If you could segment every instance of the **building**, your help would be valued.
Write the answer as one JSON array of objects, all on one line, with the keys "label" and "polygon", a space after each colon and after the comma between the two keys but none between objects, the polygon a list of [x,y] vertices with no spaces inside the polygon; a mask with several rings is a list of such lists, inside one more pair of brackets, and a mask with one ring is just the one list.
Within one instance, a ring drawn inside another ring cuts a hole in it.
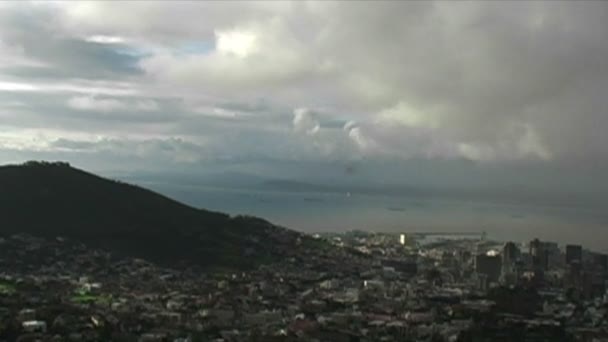
[{"label": "building", "polygon": [[47,330],[47,326],[46,322],[42,321],[30,320],[32,321],[25,321],[22,323],[22,327],[24,331],[24,332],[31,333],[37,332],[41,333],[45,333]]},{"label": "building", "polygon": [[575,260],[579,262],[580,263],[582,263],[582,246],[580,245],[567,245],[566,248],[566,264],[570,264],[574,262]]},{"label": "building", "polygon": [[395,271],[399,272],[403,274],[412,276],[417,274],[418,269],[417,262],[415,257],[411,257],[413,258],[396,260],[394,259],[385,259],[380,262],[383,267],[391,267],[395,269]]},{"label": "building", "polygon": [[559,247],[559,245],[555,242],[543,242],[544,248],[545,253],[547,258],[547,269],[553,270],[564,267],[564,259]]},{"label": "building", "polygon": [[477,287],[477,289],[484,292],[488,290],[488,277],[487,275],[482,273],[478,273],[476,277]]},{"label": "building", "polygon": [[518,247],[515,243],[511,242],[507,242],[503,247],[502,256],[502,268],[501,281],[505,284],[513,285],[517,282],[521,268],[520,262],[521,258],[521,253]]},{"label": "building", "polygon": [[503,273],[511,273],[515,271],[515,267],[516,263],[520,258],[520,251],[516,244],[512,242],[508,242],[503,246],[502,257],[502,263]]},{"label": "building", "polygon": [[604,271],[608,271],[608,256],[607,254],[597,253],[594,256],[594,262],[596,266],[597,267],[602,270]]},{"label": "building", "polygon": [[549,253],[546,248],[545,244],[538,239],[535,239],[530,242],[529,248],[530,246],[530,253],[532,265],[532,269],[536,272],[546,271],[549,267]]},{"label": "building", "polygon": [[487,276],[488,282],[498,282],[501,274],[502,267],[502,263],[500,255],[478,254],[475,259],[475,270],[477,274],[483,274]]}]

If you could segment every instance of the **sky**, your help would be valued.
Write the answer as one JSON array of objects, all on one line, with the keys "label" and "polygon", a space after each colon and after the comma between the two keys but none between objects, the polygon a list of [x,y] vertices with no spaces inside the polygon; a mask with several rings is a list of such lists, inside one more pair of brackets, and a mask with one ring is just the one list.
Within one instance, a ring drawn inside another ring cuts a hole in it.
[{"label": "sky", "polygon": [[66,160],[78,166],[109,175],[190,175],[231,175],[236,178],[296,180],[311,183],[352,184],[381,191],[393,185],[430,188],[443,194],[473,190],[486,196],[507,197],[517,201],[537,195],[552,203],[557,198],[580,205],[603,206],[608,190],[604,176],[608,170],[608,96],[608,2],[444,1],[270,2],[180,2],[176,1],[92,2],[0,2],[0,164],[35,159]]}]

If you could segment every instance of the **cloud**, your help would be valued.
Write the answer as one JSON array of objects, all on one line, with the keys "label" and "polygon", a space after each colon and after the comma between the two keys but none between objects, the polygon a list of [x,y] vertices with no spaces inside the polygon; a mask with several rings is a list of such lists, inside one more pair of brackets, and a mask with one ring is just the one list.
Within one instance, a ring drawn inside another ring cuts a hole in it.
[{"label": "cloud", "polygon": [[314,135],[319,132],[320,124],[316,116],[317,116],[313,111],[307,108],[298,108],[294,110],[293,126],[295,131],[300,133],[304,133],[310,135]]},{"label": "cloud", "polygon": [[87,37],[86,36],[85,41],[94,43],[105,44],[117,44],[124,43],[127,41],[123,38],[118,36],[94,35],[91,36]]},{"label": "cloud", "polygon": [[121,157],[134,157],[140,159],[152,158],[162,162],[162,160],[180,163],[192,163],[197,162],[205,158],[204,151],[204,147],[180,138],[150,139],[137,140],[133,139],[107,138],[92,140],[73,140],[60,138],[49,143],[50,147],[60,151],[67,151],[85,153],[101,153],[115,155]]},{"label": "cloud", "polygon": [[153,100],[137,100],[134,105],[134,109],[138,111],[145,111],[143,112],[156,111],[160,109],[160,108],[157,102]]},{"label": "cloud", "polygon": [[255,34],[249,32],[233,31],[215,31],[217,52],[224,54],[233,55],[237,57],[244,58],[255,52],[256,47],[256,40],[257,38]]},{"label": "cloud", "polygon": [[33,85],[29,84],[20,83],[12,82],[0,82],[0,91],[14,92],[31,91],[35,91],[39,89],[39,88]]},{"label": "cloud", "polygon": [[97,99],[92,96],[82,96],[80,97],[73,97],[68,100],[67,104],[70,108],[78,110],[87,111],[93,111],[108,112],[124,110],[127,108],[127,104],[119,100],[113,99]]},{"label": "cloud", "polygon": [[354,127],[348,130],[348,135],[357,145],[362,151],[367,152],[371,150],[373,153],[373,150],[378,148],[377,143],[371,138],[364,135],[360,127]]},{"label": "cloud", "polygon": [[432,128],[438,125],[437,119],[431,115],[433,113],[423,112],[414,108],[403,102],[399,102],[396,106],[382,110],[377,114],[376,121],[383,123],[389,124],[404,125],[410,127],[428,127]]},{"label": "cloud", "polygon": [[17,44],[9,44],[0,39],[0,70],[4,69],[8,67],[20,67],[41,68],[48,67],[48,64],[31,58],[25,53],[24,48]]},{"label": "cloud", "polygon": [[[600,2],[574,5],[566,2],[380,2],[363,3],[272,2],[186,3],[181,6],[159,2],[128,2],[119,8],[103,2],[61,3],[32,3],[21,6],[6,4],[0,13],[0,102],[29,104],[25,108],[14,107],[1,113],[6,129],[40,128],[53,122],[74,133],[124,134],[127,139],[137,136],[207,138],[225,155],[279,156],[292,159],[330,161],[363,158],[370,161],[425,159],[470,160],[491,163],[541,162],[550,165],[587,162],[608,163],[604,88],[608,85],[608,47],[604,44],[608,15],[608,6]],[[89,115],[92,110],[105,115]]]},{"label": "cloud", "polygon": [[71,79],[59,82],[41,82],[37,80],[29,82],[0,81],[0,91],[13,92],[26,92],[49,93],[75,93],[96,94],[114,96],[131,96],[139,93],[132,84],[121,82],[108,81]]},{"label": "cloud", "polygon": [[608,86],[608,4],[604,2],[532,2],[372,1],[347,2],[289,1],[166,2],[127,1],[118,6],[110,1],[34,2],[0,2],[0,163],[39,159],[66,160],[93,171],[118,170],[123,174],[143,170],[168,175],[176,170],[193,175],[209,172],[251,173],[266,178],[291,179],[375,189],[377,193],[423,188],[431,196],[482,200],[485,204],[497,199],[518,203],[604,208],[608,186],[602,181],[608,171],[608,123],[606,90]]},{"label": "cloud", "polygon": [[250,94],[267,89],[279,92],[288,92],[301,81],[306,82],[310,81],[317,82],[316,78],[329,77],[333,71],[331,63],[312,53],[305,42],[290,33],[291,28],[285,20],[276,17],[267,20],[223,28],[213,29],[215,49],[201,53],[185,54],[176,54],[171,51],[162,52],[143,59],[139,64],[144,71],[159,82],[169,82],[181,87],[197,87],[210,94],[221,96],[229,95],[234,96],[235,92]]},{"label": "cloud", "polygon": [[81,111],[113,112],[132,110],[145,112],[156,111],[159,109],[157,102],[150,100],[138,100],[133,102],[129,102],[113,98],[100,98],[90,95],[88,96],[79,96],[71,97],[67,102],[67,106],[73,109]]},{"label": "cloud", "polygon": [[223,108],[219,106],[210,107],[208,106],[196,106],[191,109],[194,113],[199,114],[206,117],[212,118],[232,120],[238,119],[242,119],[247,118],[252,116],[247,112],[236,109]]}]

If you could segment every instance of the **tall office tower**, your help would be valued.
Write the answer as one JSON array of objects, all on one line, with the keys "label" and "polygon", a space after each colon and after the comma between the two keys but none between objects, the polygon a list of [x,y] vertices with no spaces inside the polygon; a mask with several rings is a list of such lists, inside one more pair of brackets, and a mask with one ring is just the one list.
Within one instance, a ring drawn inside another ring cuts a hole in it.
[{"label": "tall office tower", "polygon": [[580,263],[582,263],[582,246],[580,245],[567,245],[566,248],[566,264],[570,264],[576,260]]},{"label": "tall office tower", "polygon": [[554,242],[543,242],[544,248],[547,255],[547,261],[548,269],[555,269],[564,267],[564,262],[563,257],[558,244]]},{"label": "tall office tower", "polygon": [[476,273],[486,275],[489,282],[497,282],[500,276],[502,264],[500,256],[496,255],[480,254],[475,257],[475,269]]},{"label": "tall office tower", "polygon": [[545,247],[545,244],[538,239],[535,239],[530,242],[530,253],[532,261],[532,267],[534,271],[546,271],[548,268],[548,252]]},{"label": "tall office tower", "polygon": [[513,273],[515,270],[515,266],[516,262],[520,257],[520,251],[516,244],[512,242],[508,242],[503,246],[502,257],[502,273],[504,274],[509,273]]},{"label": "tall office tower", "polygon": [[604,271],[608,271],[608,256],[607,254],[597,253],[594,256],[594,262],[595,266]]}]

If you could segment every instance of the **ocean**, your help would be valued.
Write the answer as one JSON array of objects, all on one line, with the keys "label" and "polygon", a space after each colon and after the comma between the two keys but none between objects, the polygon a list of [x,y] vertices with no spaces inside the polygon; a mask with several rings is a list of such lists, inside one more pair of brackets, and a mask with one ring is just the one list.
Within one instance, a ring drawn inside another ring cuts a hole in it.
[{"label": "ocean", "polygon": [[329,193],[295,192],[229,188],[209,186],[192,186],[138,182],[144,186],[192,206],[236,215],[241,214],[261,217],[279,225],[309,233],[331,231],[365,230],[383,232],[486,232],[489,239],[520,242],[538,238],[563,244],[578,243],[595,250],[608,251],[608,242],[606,230],[608,226],[608,212],[578,208],[522,205],[515,203],[497,203],[454,199],[446,200],[434,198],[410,198],[406,196],[389,196],[349,193]]}]

